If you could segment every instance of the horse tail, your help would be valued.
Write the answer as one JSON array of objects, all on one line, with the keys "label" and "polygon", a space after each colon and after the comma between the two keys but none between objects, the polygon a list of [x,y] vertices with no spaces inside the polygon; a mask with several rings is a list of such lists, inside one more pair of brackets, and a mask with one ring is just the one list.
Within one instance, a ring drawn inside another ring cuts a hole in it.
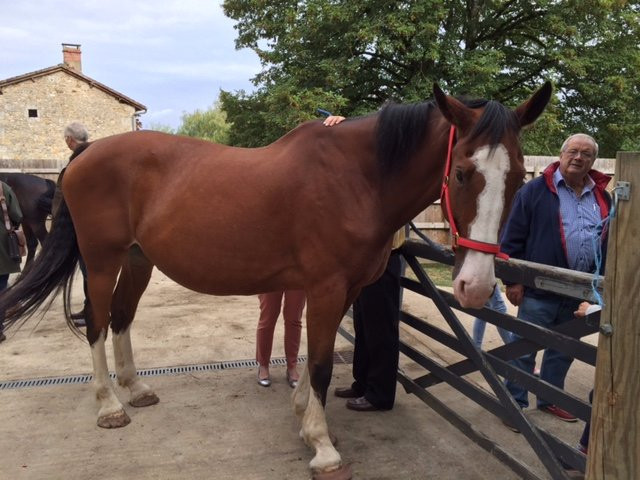
[{"label": "horse tail", "polygon": [[[47,236],[40,253],[36,256],[28,271],[19,276],[16,282],[6,290],[0,292],[0,312],[5,311],[5,325],[10,326],[18,322],[23,323],[36,312],[39,307],[45,305],[45,311],[49,309],[55,297],[66,284],[70,282],[75,272],[80,255],[75,231],[71,216],[65,201],[62,199],[58,213],[54,220],[51,230]],[[72,322],[67,318],[67,324]]]}]

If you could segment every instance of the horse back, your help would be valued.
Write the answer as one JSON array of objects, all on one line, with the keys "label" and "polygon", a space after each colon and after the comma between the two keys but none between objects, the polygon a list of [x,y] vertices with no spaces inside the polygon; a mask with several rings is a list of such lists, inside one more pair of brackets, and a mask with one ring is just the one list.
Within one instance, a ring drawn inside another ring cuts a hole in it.
[{"label": "horse back", "polygon": [[[264,285],[304,286],[304,269],[339,269],[340,264],[353,258],[348,251],[356,248],[368,230],[361,228],[371,214],[357,210],[364,202],[357,197],[372,193],[358,170],[358,162],[346,156],[347,142],[338,142],[320,125],[307,124],[267,147],[251,149],[229,147],[195,139],[152,132],[132,132],[95,141],[68,167],[63,180],[63,192],[77,229],[79,244],[96,245],[96,235],[103,247],[139,245],[151,261],[177,281],[193,289],[210,293],[254,293],[266,290]],[[188,274],[183,267],[184,262],[166,253],[178,247],[186,249],[192,258]],[[225,281],[218,283],[211,279],[211,269],[228,272]],[[247,282],[246,273],[251,268],[254,282]]]}]

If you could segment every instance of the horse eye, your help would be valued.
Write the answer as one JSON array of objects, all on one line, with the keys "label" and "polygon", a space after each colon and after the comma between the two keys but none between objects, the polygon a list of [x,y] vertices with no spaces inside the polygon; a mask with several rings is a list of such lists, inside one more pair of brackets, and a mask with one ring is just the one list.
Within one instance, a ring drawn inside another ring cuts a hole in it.
[{"label": "horse eye", "polygon": [[458,183],[462,184],[464,180],[464,176],[462,170],[456,168],[455,177],[458,182]]}]

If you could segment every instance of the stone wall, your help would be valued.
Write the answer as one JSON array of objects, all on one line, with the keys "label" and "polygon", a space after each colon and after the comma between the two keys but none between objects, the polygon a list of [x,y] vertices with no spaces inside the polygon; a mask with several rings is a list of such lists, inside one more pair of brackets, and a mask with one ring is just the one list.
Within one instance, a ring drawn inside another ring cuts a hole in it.
[{"label": "stone wall", "polygon": [[[61,71],[26,80],[19,83],[3,87],[0,97],[0,168],[13,168],[34,167],[59,169],[65,164],[70,154],[63,137],[63,130],[71,122],[78,121],[86,126],[91,140],[133,130],[133,122],[134,108],[88,83]],[[28,113],[30,109],[37,110],[37,117],[30,118]]]}]

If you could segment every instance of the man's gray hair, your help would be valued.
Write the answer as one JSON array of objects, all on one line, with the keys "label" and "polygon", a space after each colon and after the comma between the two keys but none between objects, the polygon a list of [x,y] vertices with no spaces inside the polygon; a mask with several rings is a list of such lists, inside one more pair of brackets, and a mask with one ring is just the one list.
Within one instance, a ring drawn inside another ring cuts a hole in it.
[{"label": "man's gray hair", "polygon": [[70,137],[79,142],[83,143],[88,141],[89,135],[87,129],[81,124],[77,122],[73,122],[66,127],[64,131],[64,137]]},{"label": "man's gray hair", "polygon": [[588,140],[592,142],[594,146],[594,158],[598,158],[598,154],[599,148],[598,144],[594,138],[587,134],[582,133],[578,133],[570,136],[563,143],[561,148],[561,152],[565,151],[569,142],[575,138],[580,138]]}]

